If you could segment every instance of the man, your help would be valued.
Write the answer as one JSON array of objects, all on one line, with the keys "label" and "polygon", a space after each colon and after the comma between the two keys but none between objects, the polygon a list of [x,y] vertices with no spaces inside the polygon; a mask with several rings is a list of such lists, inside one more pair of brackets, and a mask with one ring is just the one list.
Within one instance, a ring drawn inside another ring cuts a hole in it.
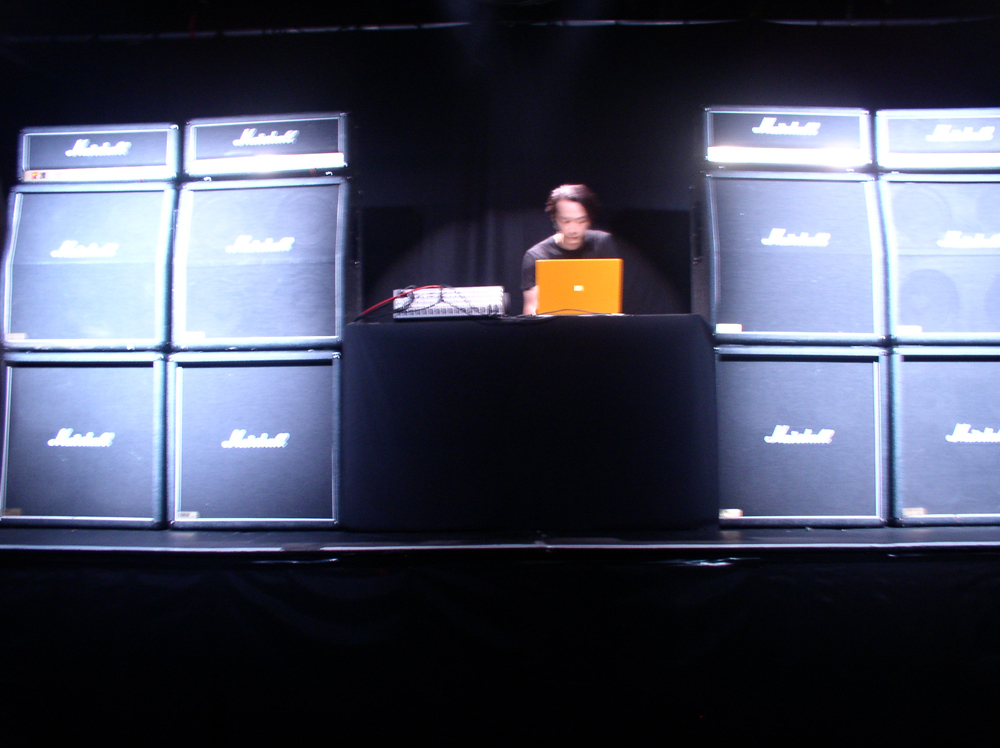
[{"label": "man", "polygon": [[523,315],[536,315],[538,303],[538,289],[535,279],[535,261],[541,259],[564,259],[617,258],[621,256],[611,234],[589,228],[597,209],[596,195],[585,185],[562,185],[551,192],[545,209],[551,218],[557,233],[532,247],[525,253],[522,266]]}]

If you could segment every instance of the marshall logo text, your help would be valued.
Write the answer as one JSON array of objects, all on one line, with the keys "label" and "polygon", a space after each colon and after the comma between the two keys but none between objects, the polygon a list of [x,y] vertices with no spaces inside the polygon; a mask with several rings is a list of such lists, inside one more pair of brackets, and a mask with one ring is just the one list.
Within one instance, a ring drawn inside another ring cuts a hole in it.
[{"label": "marshall logo text", "polygon": [[244,128],[240,137],[232,141],[233,145],[238,147],[249,146],[276,145],[294,144],[299,134],[299,130],[287,130],[283,135],[279,135],[277,131],[273,131],[269,134],[262,133],[258,133],[255,128]]},{"label": "marshall logo text", "polygon": [[991,249],[995,249],[1000,248],[1000,233],[994,234],[988,237],[983,233],[979,233],[972,235],[966,235],[961,231],[946,231],[944,238],[937,241],[938,246],[945,248],[966,249],[974,249],[978,248]]},{"label": "marshall logo text", "polygon": [[790,123],[778,123],[776,117],[764,117],[759,126],[751,128],[754,134],[779,135],[818,136],[821,122],[809,122],[802,126],[797,120]]},{"label": "marshall logo text", "polygon": [[786,425],[776,425],[772,434],[764,437],[764,441],[769,444],[830,444],[835,433],[833,429],[822,429],[816,434],[810,429],[805,429],[804,432],[790,431],[790,427]]},{"label": "marshall logo text", "polygon": [[984,126],[977,130],[971,126],[967,126],[961,129],[955,129],[949,124],[938,124],[932,133],[925,136],[926,140],[930,142],[984,142],[994,139],[995,126]]},{"label": "marshall logo text", "polygon": [[121,141],[113,145],[109,142],[105,142],[99,145],[91,143],[88,139],[77,139],[73,147],[65,152],[66,156],[70,157],[121,156],[127,155],[131,147],[131,142]]},{"label": "marshall logo text", "polygon": [[58,431],[56,437],[47,441],[48,446],[57,447],[110,447],[115,436],[114,432],[105,432],[100,435],[95,437],[94,432],[89,432],[85,434],[74,434],[72,428],[63,428]]},{"label": "marshall logo text", "polygon": [[817,233],[814,237],[807,232],[803,232],[797,235],[786,233],[786,229],[780,228],[773,228],[770,232],[769,236],[761,239],[761,244],[769,246],[803,246],[824,247],[828,246],[832,234],[824,232]]},{"label": "marshall logo text", "polygon": [[84,245],[72,240],[67,240],[62,243],[58,249],[50,252],[50,256],[57,258],[107,258],[114,257],[120,246],[116,243],[108,243],[102,246],[92,243],[88,245]]},{"label": "marshall logo text", "polygon": [[961,424],[957,424],[952,434],[944,436],[946,440],[951,443],[1000,443],[1000,433],[989,427],[980,430],[972,429],[970,424]]},{"label": "marshall logo text", "polygon": [[245,429],[236,429],[231,432],[230,437],[226,440],[221,442],[222,448],[282,448],[286,446],[290,437],[290,433],[280,433],[271,439],[265,431],[259,436],[248,435]]},{"label": "marshall logo text", "polygon": [[225,247],[226,253],[253,253],[276,252],[289,252],[295,240],[293,237],[284,237],[276,242],[270,238],[263,240],[255,240],[249,235],[239,235],[234,242],[234,243]]}]

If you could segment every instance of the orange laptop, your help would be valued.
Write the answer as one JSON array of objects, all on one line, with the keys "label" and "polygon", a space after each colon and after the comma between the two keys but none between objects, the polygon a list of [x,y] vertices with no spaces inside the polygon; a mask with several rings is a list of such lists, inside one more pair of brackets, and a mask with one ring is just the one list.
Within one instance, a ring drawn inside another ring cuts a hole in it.
[{"label": "orange laptop", "polygon": [[560,260],[536,260],[536,283],[538,287],[538,314],[616,314],[622,311],[623,259],[560,259]]}]

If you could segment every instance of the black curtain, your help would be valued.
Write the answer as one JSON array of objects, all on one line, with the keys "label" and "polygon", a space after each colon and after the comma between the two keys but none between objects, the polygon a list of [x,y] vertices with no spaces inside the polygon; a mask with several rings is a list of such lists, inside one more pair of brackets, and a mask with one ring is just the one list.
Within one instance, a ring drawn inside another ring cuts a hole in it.
[{"label": "black curtain", "polygon": [[522,251],[552,231],[541,210],[547,192],[559,183],[586,182],[598,192],[606,208],[598,225],[625,237],[663,285],[662,312],[688,308],[687,263],[692,186],[697,180],[702,106],[719,104],[857,106],[869,108],[996,106],[1000,80],[999,21],[900,26],[821,27],[757,22],[651,26],[529,26],[480,22],[454,28],[351,31],[135,42],[7,40],[0,48],[0,173],[8,186],[13,178],[17,133],[24,126],[155,121],[183,122],[193,117],[340,110],[352,113],[351,154],[357,239],[351,251],[363,256],[364,305],[384,298],[393,288],[417,283],[501,284],[511,291],[514,310],[520,310],[519,267]]}]

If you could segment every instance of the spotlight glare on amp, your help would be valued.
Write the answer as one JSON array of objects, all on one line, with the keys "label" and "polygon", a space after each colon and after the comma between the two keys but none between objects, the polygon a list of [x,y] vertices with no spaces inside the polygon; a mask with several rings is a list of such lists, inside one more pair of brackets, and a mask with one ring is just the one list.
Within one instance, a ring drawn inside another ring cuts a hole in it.
[{"label": "spotlight glare on amp", "polygon": [[852,148],[769,148],[734,146],[709,146],[707,150],[707,159],[712,162],[742,164],[809,165],[848,168],[867,166],[872,160],[862,151]]}]

